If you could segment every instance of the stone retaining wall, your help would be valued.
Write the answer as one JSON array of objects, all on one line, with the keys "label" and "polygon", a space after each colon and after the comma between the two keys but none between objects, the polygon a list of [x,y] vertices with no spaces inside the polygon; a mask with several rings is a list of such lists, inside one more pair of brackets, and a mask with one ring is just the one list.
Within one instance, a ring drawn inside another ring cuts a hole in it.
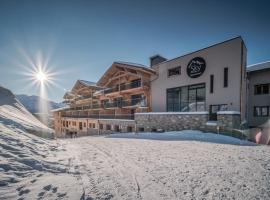
[{"label": "stone retaining wall", "polygon": [[165,131],[175,131],[188,129],[201,130],[205,130],[206,128],[206,123],[208,120],[208,112],[191,112],[189,113],[185,112],[173,113],[166,112],[162,113],[136,113],[135,115],[135,119],[137,130],[137,131],[141,129],[142,128],[144,128],[144,131],[154,131],[160,129],[164,130]]},{"label": "stone retaining wall", "polygon": [[[116,129],[115,131],[115,126],[118,125],[120,130],[119,132],[123,133],[128,132],[133,132],[135,131],[135,121],[133,120],[124,120],[118,119],[120,120],[112,119],[100,119],[99,122],[99,124],[103,124],[103,128],[104,129],[100,130],[100,134],[104,134],[117,133]],[[106,125],[111,125],[111,130],[106,130]],[[132,130],[130,131],[128,129],[128,127],[131,127]]]},{"label": "stone retaining wall", "polygon": [[191,129],[196,130],[206,131],[217,132],[217,128],[218,126],[220,131],[230,131],[234,129],[239,129],[241,121],[240,113],[231,111],[217,112],[217,121],[209,126],[209,112],[176,112],[170,113],[172,112],[152,113],[135,113],[136,131],[144,130],[148,132],[161,130],[168,131],[191,130]]}]

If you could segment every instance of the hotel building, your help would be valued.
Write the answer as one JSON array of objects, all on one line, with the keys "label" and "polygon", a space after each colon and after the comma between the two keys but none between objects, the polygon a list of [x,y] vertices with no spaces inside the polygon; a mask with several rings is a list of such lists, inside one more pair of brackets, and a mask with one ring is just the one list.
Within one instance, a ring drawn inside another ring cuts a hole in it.
[{"label": "hotel building", "polygon": [[232,39],[189,53],[173,59],[169,60],[159,55],[152,56],[150,59],[150,67],[132,63],[122,62],[114,62],[99,80],[97,83],[80,80],[77,81],[71,91],[66,93],[63,98],[69,107],[54,111],[55,121],[55,128],[57,136],[64,136],[75,132],[81,135],[87,135],[117,132],[150,131],[167,131],[188,129],[209,130],[216,130],[217,126],[222,131],[229,131],[238,127],[248,119],[248,109],[250,108],[247,103],[248,85],[246,69],[246,59],[247,51],[244,42],[240,36]]},{"label": "hotel building", "polygon": [[151,107],[150,92],[150,87],[151,77],[157,73],[152,69],[148,68],[145,66],[131,63],[121,62],[114,62],[99,80],[97,83],[81,80],[77,81],[70,92],[67,92],[64,96],[64,101],[68,106],[68,108],[60,109],[54,111],[55,125],[55,129],[57,136],[64,136],[73,133],[77,133],[80,135],[84,135],[101,134],[113,132],[131,132],[135,131],[135,127],[134,114],[137,113],[149,112]]}]

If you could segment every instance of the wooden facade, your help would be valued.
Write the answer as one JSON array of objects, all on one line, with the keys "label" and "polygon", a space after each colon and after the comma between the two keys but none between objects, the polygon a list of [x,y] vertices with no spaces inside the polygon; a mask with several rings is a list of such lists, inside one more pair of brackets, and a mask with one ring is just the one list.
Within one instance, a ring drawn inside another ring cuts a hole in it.
[{"label": "wooden facade", "polygon": [[[113,131],[118,132],[124,132],[133,131],[135,127],[134,117],[134,113],[139,112],[150,112],[151,110],[150,82],[152,77],[155,76],[155,71],[146,67],[140,65],[128,63],[114,62],[102,76],[97,83],[82,80],[78,80],[73,87],[71,91],[66,93],[63,98],[68,107],[64,109],[57,110],[54,112],[55,120],[55,127],[56,135],[63,137],[71,134],[86,135],[106,133]],[[104,125],[102,120],[107,122]],[[119,122],[118,125],[115,121]]]}]

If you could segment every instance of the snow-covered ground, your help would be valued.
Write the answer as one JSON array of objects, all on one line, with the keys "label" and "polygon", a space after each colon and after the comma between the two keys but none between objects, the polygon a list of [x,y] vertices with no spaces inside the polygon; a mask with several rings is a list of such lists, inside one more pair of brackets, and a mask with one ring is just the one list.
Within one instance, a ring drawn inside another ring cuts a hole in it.
[{"label": "snow-covered ground", "polygon": [[6,200],[21,199],[72,199],[158,199],[270,199],[270,146],[258,146],[249,142],[225,136],[188,130],[188,131],[162,133],[114,134],[105,136],[87,137],[72,139],[50,140],[41,138],[34,135],[41,131],[46,134],[52,131],[37,120],[19,103],[11,92],[0,87],[0,199]]},{"label": "snow-covered ground", "polygon": [[[49,140],[41,139],[33,135],[2,125],[0,129],[0,145],[1,153],[0,172],[1,176],[0,199],[115,199],[270,199],[270,148],[266,146],[257,146],[251,143],[225,136],[195,131],[188,131],[165,133],[118,134],[107,136],[85,137],[73,139]],[[210,142],[205,141],[210,138]]]}]

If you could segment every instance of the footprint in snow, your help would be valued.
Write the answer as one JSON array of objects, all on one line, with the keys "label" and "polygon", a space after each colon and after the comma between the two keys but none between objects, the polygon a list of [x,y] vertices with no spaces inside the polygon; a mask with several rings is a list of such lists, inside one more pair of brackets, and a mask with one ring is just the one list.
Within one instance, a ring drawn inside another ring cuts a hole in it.
[{"label": "footprint in snow", "polygon": [[57,187],[54,187],[52,190],[53,193],[56,193],[58,189]]},{"label": "footprint in snow", "polygon": [[35,183],[37,180],[38,179],[34,179],[30,181],[31,183]]},{"label": "footprint in snow", "polygon": [[62,197],[66,196],[67,193],[59,193],[58,192],[57,197]]},{"label": "footprint in snow", "polygon": [[52,187],[52,185],[46,185],[48,186],[44,186],[43,189],[47,191],[49,191]]},{"label": "footprint in snow", "polygon": [[40,192],[38,195],[39,197],[43,197],[45,193],[46,192]]},{"label": "footprint in snow", "polygon": [[19,192],[19,196],[23,196],[21,195],[26,194],[30,192],[30,190],[28,189],[24,189],[26,190],[22,190]]}]

